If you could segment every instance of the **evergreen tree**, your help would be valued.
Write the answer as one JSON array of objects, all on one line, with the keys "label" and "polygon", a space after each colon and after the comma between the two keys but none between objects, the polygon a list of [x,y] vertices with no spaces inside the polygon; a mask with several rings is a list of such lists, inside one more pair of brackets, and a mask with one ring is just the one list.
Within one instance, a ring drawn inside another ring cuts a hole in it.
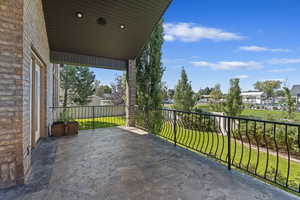
[{"label": "evergreen tree", "polygon": [[230,82],[230,88],[227,98],[226,104],[225,111],[228,116],[236,116],[240,115],[243,109],[242,101],[241,90],[239,86],[239,79],[231,79]]},{"label": "evergreen tree", "polygon": [[63,105],[65,108],[68,104],[73,103],[81,105],[84,105],[88,103],[88,97],[94,94],[95,90],[95,84],[99,84],[95,82],[95,75],[90,70],[88,67],[82,67],[67,65],[65,66],[64,66],[60,74],[60,86],[64,91],[64,96]]},{"label": "evergreen tree", "polygon": [[64,94],[63,95],[63,107],[66,107],[68,104],[70,100],[69,101],[69,97],[70,89],[71,91],[74,87],[75,77],[76,72],[76,68],[75,66],[71,66],[67,65],[68,66],[63,66],[63,67],[60,73],[60,86],[63,90]]},{"label": "evergreen tree", "polygon": [[145,111],[144,115],[146,126],[155,134],[160,128],[159,122],[161,115],[159,112],[149,112],[150,110],[157,109],[162,107],[162,97],[161,90],[162,86],[161,81],[163,75],[164,69],[161,62],[161,57],[162,55],[161,50],[163,42],[163,27],[161,20],[155,27],[153,32],[150,37],[141,54],[136,60],[137,70],[137,100],[138,108]]},{"label": "evergreen tree", "polygon": [[191,111],[195,104],[195,98],[193,97],[194,95],[191,84],[191,82],[189,82],[186,72],[184,68],[182,68],[181,75],[181,77],[177,84],[175,88],[174,101],[174,108],[178,110],[189,111]]},{"label": "evergreen tree", "polygon": [[90,68],[86,67],[76,67],[75,81],[74,84],[73,91],[74,89],[74,94],[72,95],[72,99],[75,104],[81,105],[85,105],[88,103],[89,103],[88,97],[94,94],[95,92],[95,75],[91,70],[90,72]]},{"label": "evergreen tree", "polygon": [[293,113],[295,110],[295,102],[292,97],[290,89],[286,87],[283,88],[283,89],[285,96],[285,101],[287,106],[287,110],[288,118],[291,119],[293,118]]},{"label": "evergreen tree", "polygon": [[212,111],[219,112],[223,112],[224,110],[224,106],[222,100],[223,95],[222,93],[220,84],[216,84],[214,88],[212,88],[210,94],[208,94],[212,97],[211,98],[209,102],[209,106]]}]

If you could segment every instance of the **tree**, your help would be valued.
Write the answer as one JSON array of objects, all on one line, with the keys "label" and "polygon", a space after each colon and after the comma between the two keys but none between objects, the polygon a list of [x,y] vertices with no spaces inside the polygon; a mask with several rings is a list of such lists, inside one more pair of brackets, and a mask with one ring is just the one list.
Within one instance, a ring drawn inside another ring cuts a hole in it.
[{"label": "tree", "polygon": [[229,92],[227,96],[226,106],[225,107],[225,111],[228,116],[239,116],[241,113],[243,109],[242,101],[241,90],[239,86],[239,79],[231,79],[230,82],[230,88]]},{"label": "tree", "polygon": [[160,130],[162,124],[161,119],[162,115],[161,112],[150,112],[150,110],[158,109],[162,107],[162,97],[161,90],[162,86],[161,81],[164,71],[164,67],[162,66],[161,57],[162,55],[161,50],[163,42],[163,23],[161,20],[155,27],[151,35],[149,40],[145,46],[143,50],[136,60],[137,72],[137,102],[139,110],[142,110],[143,117],[140,117],[145,119],[144,123],[151,132],[156,133]]},{"label": "tree", "polygon": [[208,94],[212,97],[211,98],[209,102],[209,106],[211,110],[218,112],[223,112],[224,108],[224,106],[222,100],[223,95],[222,93],[220,84],[216,84],[214,88],[211,88],[211,92]]},{"label": "tree", "polygon": [[90,72],[90,68],[86,67],[76,67],[75,82],[74,80],[73,88],[72,88],[74,92],[72,96],[72,99],[75,104],[81,105],[85,105],[88,103],[89,103],[88,97],[94,94],[95,92],[95,75],[91,70]]},{"label": "tree", "polygon": [[68,105],[70,89],[71,91],[74,87],[74,83],[76,79],[75,80],[76,70],[77,70],[75,66],[71,66],[67,65],[68,66],[63,66],[63,67],[60,74],[60,86],[63,90],[64,94],[63,99],[63,107],[65,107]]},{"label": "tree", "polygon": [[124,74],[116,77],[114,82],[112,83],[111,84],[111,95],[112,101],[115,105],[124,104],[126,99],[126,79],[125,72]]},{"label": "tree", "polygon": [[281,81],[272,80],[269,80],[265,81],[257,81],[254,85],[255,89],[256,89],[265,93],[268,99],[273,98],[274,96],[275,90],[280,88],[281,86]]},{"label": "tree", "polygon": [[161,90],[162,94],[162,98],[165,100],[169,98],[168,93],[168,86],[167,88],[166,82],[162,82]]},{"label": "tree", "polygon": [[112,90],[110,86],[108,85],[101,85],[97,87],[96,90],[96,96],[102,97],[104,94],[111,94],[112,92]]},{"label": "tree", "polygon": [[195,104],[195,98],[193,97],[194,93],[192,89],[191,82],[189,81],[185,70],[183,66],[181,73],[181,77],[177,84],[175,88],[174,101],[174,105],[175,109],[186,111],[191,111]]},{"label": "tree", "polygon": [[175,90],[174,89],[168,89],[167,94],[168,92],[168,96],[171,100],[172,99],[174,98]]},{"label": "tree", "polygon": [[285,96],[285,101],[287,106],[287,110],[288,118],[291,119],[293,118],[293,113],[295,110],[295,102],[292,97],[290,89],[286,87],[283,88],[283,89]]}]

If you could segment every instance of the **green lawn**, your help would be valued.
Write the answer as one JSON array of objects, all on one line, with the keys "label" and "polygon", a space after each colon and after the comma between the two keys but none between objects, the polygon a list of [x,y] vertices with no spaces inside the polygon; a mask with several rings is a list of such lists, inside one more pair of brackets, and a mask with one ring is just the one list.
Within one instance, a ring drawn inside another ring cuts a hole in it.
[{"label": "green lawn", "polygon": [[[264,110],[259,110],[245,109],[241,114],[241,116],[245,117],[254,118],[265,120],[284,121],[287,117],[287,113],[283,111]],[[208,104],[199,104],[194,107],[197,108],[201,109],[204,111],[210,111],[209,106]],[[300,123],[300,114],[299,112],[295,112],[293,121],[298,122]]]},{"label": "green lawn", "polygon": [[[253,117],[266,120],[271,119],[278,120],[280,121],[285,119],[287,114],[285,113],[287,112],[279,111],[263,110],[259,110],[245,109],[247,110],[243,110],[242,115],[243,116]],[[295,113],[295,117],[294,120],[298,122],[300,122],[300,113]]]},{"label": "green lawn", "polygon": [[92,118],[83,119],[79,119],[75,120],[79,123],[79,130],[86,130],[96,128],[106,128],[110,127],[119,126],[125,125],[125,118],[123,117],[98,117],[100,118],[96,118],[95,117],[94,122]]},{"label": "green lawn", "polygon": [[[201,152],[224,161],[223,163],[226,164],[227,160],[227,152],[228,140],[227,136],[223,136],[212,132],[203,132],[192,130],[185,129],[178,126],[177,129],[177,143],[181,146],[197,152]],[[251,153],[249,147],[241,144],[239,141],[232,139],[231,142],[231,158],[235,166],[247,169],[253,173],[259,175],[263,177],[266,175],[268,179],[275,180],[275,172],[277,160],[276,156],[271,154],[267,155],[267,153],[261,151],[258,153],[257,149],[254,149],[255,145],[253,143]],[[300,163],[298,163],[291,161],[288,182],[288,186],[298,191],[300,180]],[[288,172],[288,163],[287,159],[283,157],[279,157],[278,162],[278,173],[276,178],[277,182],[285,185]],[[174,138],[173,131],[173,125],[170,123],[164,123],[164,125],[160,135],[169,138],[169,141],[172,142]],[[248,144],[248,142],[244,140],[244,144]],[[267,164],[267,158],[268,160],[268,167]],[[265,173],[267,167],[267,173]]]}]

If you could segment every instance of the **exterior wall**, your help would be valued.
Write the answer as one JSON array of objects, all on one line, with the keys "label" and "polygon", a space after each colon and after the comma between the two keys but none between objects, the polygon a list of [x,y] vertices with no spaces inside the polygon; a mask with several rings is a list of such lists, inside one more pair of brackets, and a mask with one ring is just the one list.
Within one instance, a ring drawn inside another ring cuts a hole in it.
[{"label": "exterior wall", "polygon": [[23,43],[22,36],[23,24],[22,26],[23,12],[23,0],[1,0],[0,3],[0,187],[8,187],[22,181],[23,167],[23,151],[22,142],[23,138],[22,129],[22,122],[23,118],[22,111],[22,100],[23,96],[22,85],[22,49]]},{"label": "exterior wall", "polygon": [[[40,93],[46,95],[41,101],[41,106],[44,106],[44,120],[51,120],[51,114],[47,108],[52,105],[52,88],[51,86],[53,82],[52,65],[50,65],[48,40],[45,25],[41,0],[1,0],[0,3],[0,187],[8,187],[17,183],[25,183],[27,174],[30,172],[31,150],[30,137],[31,137],[30,126],[30,90],[31,86],[30,82],[31,60],[34,52],[44,64],[41,86],[45,90]],[[47,133],[47,124],[46,121],[42,124],[41,130]]]},{"label": "exterior wall", "polygon": [[[27,151],[28,146],[30,150],[31,143],[29,144],[31,134],[30,131],[30,104],[29,106],[30,96],[30,80],[31,61],[33,49],[37,55],[42,62],[44,62],[46,69],[44,69],[44,73],[42,79],[46,85],[52,85],[52,76],[49,74],[52,74],[52,68],[50,64],[50,53],[43,12],[42,4],[41,0],[24,0],[24,14],[23,21],[24,25],[23,36],[23,97],[23,149],[24,171],[25,176],[28,172],[30,165],[31,156],[30,153],[27,156],[28,149]],[[51,87],[47,87],[48,90],[44,93],[47,94],[47,98],[41,100],[41,106],[46,103],[46,107],[49,107],[52,103],[52,94]],[[44,128],[45,133],[47,129],[45,126],[45,123],[41,123],[44,127],[41,126],[41,132]],[[47,118],[49,118],[51,114],[47,114]]]}]

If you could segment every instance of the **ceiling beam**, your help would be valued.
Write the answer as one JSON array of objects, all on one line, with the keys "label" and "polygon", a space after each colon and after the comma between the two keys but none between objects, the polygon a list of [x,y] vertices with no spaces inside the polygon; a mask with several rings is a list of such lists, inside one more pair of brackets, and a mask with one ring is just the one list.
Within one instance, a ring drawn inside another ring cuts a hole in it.
[{"label": "ceiling beam", "polygon": [[126,71],[128,66],[128,61],[126,60],[113,59],[94,56],[90,56],[84,55],[65,52],[51,51],[50,54],[50,59],[52,63],[59,64],[65,64],[82,66],[97,67],[101,68],[119,70]]}]

